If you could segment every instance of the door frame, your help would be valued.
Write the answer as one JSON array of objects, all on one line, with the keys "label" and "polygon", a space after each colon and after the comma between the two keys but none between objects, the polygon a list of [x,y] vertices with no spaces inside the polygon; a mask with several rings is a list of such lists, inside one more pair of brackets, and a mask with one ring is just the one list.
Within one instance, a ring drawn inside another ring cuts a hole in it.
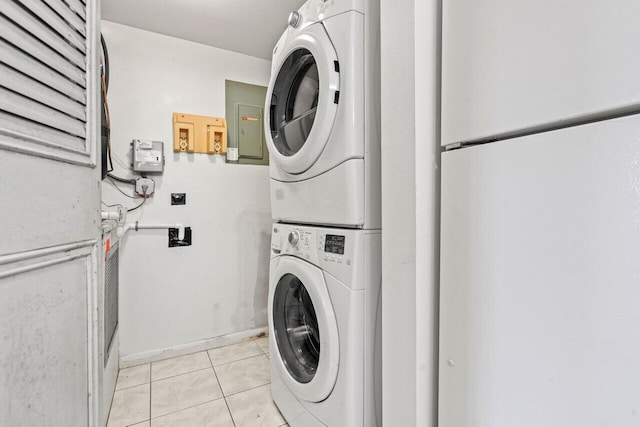
[{"label": "door frame", "polygon": [[[35,244],[13,252],[0,253],[0,279],[12,279],[21,275],[72,262],[84,263],[86,275],[86,355],[87,359],[86,390],[87,420],[82,420],[82,425],[101,426],[101,414],[109,408],[102,408],[102,367],[101,362],[102,338],[100,305],[102,301],[101,286],[101,273],[104,267],[101,261],[100,226],[100,178],[99,163],[100,120],[99,45],[100,23],[100,2],[96,0],[87,0],[85,9],[86,53],[85,75],[86,113],[84,146],[71,147],[49,140],[44,136],[32,136],[8,129],[3,129],[0,141],[0,156],[3,151],[17,153],[68,167],[90,169],[91,182],[84,182],[78,185],[91,185],[91,197],[97,204],[88,208],[94,216],[86,219],[95,225],[80,240],[40,247]],[[21,227],[25,230],[29,230],[30,223],[17,217],[14,229],[9,223],[9,231],[14,231]],[[79,2],[70,2],[69,7],[77,11],[84,5]],[[50,212],[41,212],[43,216],[63,213],[54,211]],[[19,63],[26,69],[30,66],[28,61]],[[64,340],[63,336],[55,338]],[[28,199],[29,194],[23,194]],[[69,420],[70,423],[79,420]]]}]

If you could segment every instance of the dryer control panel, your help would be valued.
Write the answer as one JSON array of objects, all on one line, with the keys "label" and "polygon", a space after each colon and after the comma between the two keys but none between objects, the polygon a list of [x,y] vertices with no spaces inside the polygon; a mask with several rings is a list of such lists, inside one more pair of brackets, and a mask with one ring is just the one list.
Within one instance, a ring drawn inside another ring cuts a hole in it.
[{"label": "dryer control panel", "polygon": [[363,230],[337,229],[277,223],[272,228],[271,257],[286,255],[295,256],[317,266],[352,287],[361,285],[355,283],[353,278],[364,272],[367,246],[365,242],[366,235],[380,232]]}]

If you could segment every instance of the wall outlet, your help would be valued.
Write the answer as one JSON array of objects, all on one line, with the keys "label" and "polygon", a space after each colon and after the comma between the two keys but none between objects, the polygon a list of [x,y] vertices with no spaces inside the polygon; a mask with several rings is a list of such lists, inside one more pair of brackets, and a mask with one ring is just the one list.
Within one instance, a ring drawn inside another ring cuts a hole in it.
[{"label": "wall outlet", "polygon": [[227,161],[239,161],[238,148],[234,147],[228,147],[227,150]]},{"label": "wall outlet", "polygon": [[186,203],[186,193],[171,193],[171,205],[185,205]]},{"label": "wall outlet", "polygon": [[137,178],[136,183],[135,190],[137,194],[143,197],[149,197],[153,195],[155,191],[155,183],[152,179],[148,178]]}]

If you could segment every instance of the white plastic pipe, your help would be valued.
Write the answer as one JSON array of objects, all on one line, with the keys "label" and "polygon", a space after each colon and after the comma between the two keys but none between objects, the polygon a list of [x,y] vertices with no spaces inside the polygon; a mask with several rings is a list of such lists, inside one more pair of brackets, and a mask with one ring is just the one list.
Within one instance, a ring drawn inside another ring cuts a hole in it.
[{"label": "white plastic pipe", "polygon": [[117,211],[106,211],[102,210],[101,213],[102,220],[116,220],[116,221],[120,219],[120,213]]},{"label": "white plastic pipe", "polygon": [[128,223],[118,229],[118,234],[121,238],[128,230],[132,229],[136,231],[143,229],[163,229],[178,228],[178,239],[183,240],[185,236],[185,226],[179,223],[173,224],[140,224],[137,222],[133,223]]},{"label": "white plastic pipe", "polygon": [[114,220],[120,223],[124,223],[126,220],[127,212],[126,208],[122,206],[118,206],[115,210],[101,210],[101,216],[102,220]]}]

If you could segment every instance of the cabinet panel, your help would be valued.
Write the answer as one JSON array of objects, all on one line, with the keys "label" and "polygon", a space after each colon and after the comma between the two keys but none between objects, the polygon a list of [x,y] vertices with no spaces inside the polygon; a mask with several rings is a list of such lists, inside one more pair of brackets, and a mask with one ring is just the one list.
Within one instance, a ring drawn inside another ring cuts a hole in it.
[{"label": "cabinet panel", "polygon": [[640,57],[636,54],[640,32],[636,17],[640,16],[640,2],[633,0],[606,1],[602,0],[576,1],[448,0],[443,2],[442,113],[442,145],[467,141],[495,139],[510,135],[582,121],[586,118],[616,115],[637,109],[640,102]]},{"label": "cabinet panel", "polygon": [[[87,278],[89,265],[86,255],[65,261],[61,258],[71,258],[74,252],[62,251],[43,260],[35,259],[31,261],[6,265],[0,269],[0,286],[3,294],[0,300],[0,324],[3,332],[0,337],[0,425],[7,426],[17,425],[86,426],[89,420],[88,405],[90,386],[88,381],[90,345],[89,339]],[[36,268],[21,274],[16,272]]]},{"label": "cabinet panel", "polygon": [[447,152],[443,155],[440,314],[439,419],[442,426],[506,427],[629,426],[637,425],[637,404],[640,400],[640,287],[640,243],[639,146],[640,116],[635,116]]}]

